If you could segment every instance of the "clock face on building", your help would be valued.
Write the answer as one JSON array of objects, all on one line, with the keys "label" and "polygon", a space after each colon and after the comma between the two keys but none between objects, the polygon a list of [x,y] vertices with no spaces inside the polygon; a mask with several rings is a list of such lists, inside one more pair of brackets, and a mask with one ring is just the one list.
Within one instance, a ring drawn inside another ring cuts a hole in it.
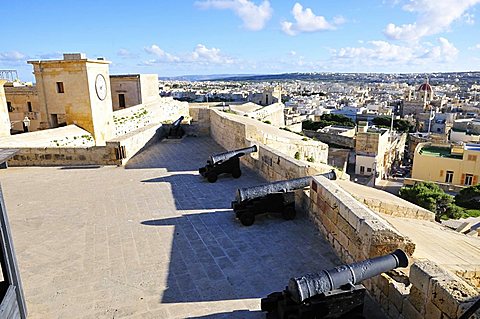
[{"label": "clock face on building", "polygon": [[100,100],[104,100],[106,98],[107,92],[106,80],[102,74],[98,74],[95,81],[95,87],[97,95]]}]

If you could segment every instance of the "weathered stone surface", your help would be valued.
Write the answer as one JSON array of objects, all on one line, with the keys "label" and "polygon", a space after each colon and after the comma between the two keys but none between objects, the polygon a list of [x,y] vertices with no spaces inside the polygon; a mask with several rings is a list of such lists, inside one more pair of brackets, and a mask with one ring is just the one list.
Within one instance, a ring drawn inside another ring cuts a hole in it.
[{"label": "weathered stone surface", "polygon": [[[241,179],[221,178],[214,185],[201,180],[197,170],[208,155],[223,150],[210,139],[186,137],[180,144],[158,143],[135,156],[125,168],[107,167],[62,170],[54,167],[38,168],[10,168],[2,172],[2,182],[29,312],[29,318],[103,318],[122,317],[145,318],[181,318],[209,316],[225,313],[225,317],[237,317],[236,310],[245,309],[246,316],[255,315],[259,309],[259,299],[274,291],[282,290],[291,276],[314,272],[340,264],[329,244],[318,234],[313,224],[300,214],[295,220],[285,221],[280,218],[267,216],[259,217],[255,225],[247,229],[236,221],[229,207],[236,188],[264,183],[263,179],[244,167]],[[26,197],[23,185],[29,185],[30,194]]]}]

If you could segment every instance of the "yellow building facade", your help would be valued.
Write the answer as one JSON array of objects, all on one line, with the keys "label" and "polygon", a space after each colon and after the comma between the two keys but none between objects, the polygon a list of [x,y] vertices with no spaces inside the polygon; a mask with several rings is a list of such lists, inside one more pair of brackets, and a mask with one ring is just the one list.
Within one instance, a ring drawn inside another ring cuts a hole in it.
[{"label": "yellow building facade", "polygon": [[479,184],[480,168],[480,145],[476,144],[452,145],[447,145],[427,143],[420,143],[415,150],[412,172],[412,181],[418,180],[435,182],[439,184],[446,184],[463,187]]},{"label": "yellow building facade", "polygon": [[109,62],[100,59],[96,60],[87,59],[84,54],[64,54],[64,60],[27,61],[33,65],[39,99],[43,104],[42,117],[48,123],[48,127],[56,127],[63,123],[67,125],[74,124],[92,133],[97,145],[104,145],[107,140],[113,137],[113,114],[109,78]]}]

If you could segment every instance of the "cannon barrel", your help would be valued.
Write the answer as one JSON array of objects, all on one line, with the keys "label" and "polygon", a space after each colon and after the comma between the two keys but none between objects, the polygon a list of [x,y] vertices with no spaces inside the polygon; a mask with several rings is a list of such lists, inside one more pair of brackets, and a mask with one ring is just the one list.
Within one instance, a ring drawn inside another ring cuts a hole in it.
[{"label": "cannon barrel", "polygon": [[[281,192],[286,192],[290,191],[304,188],[310,185],[312,179],[312,175],[304,177],[293,179],[274,182],[246,188],[241,188],[237,190],[236,199],[238,203],[249,200],[265,196],[269,194]],[[318,175],[323,176],[329,179],[334,180],[336,179],[336,175],[334,169],[333,171],[326,173]]]},{"label": "cannon barrel", "polygon": [[211,155],[209,160],[209,164],[213,165],[230,159],[234,157],[239,157],[253,152],[257,152],[257,147],[258,146],[254,145],[250,147],[249,147],[221,153],[217,154]]},{"label": "cannon barrel", "polygon": [[180,116],[177,120],[172,123],[172,127],[176,128],[180,126],[181,122],[184,120],[184,116]]},{"label": "cannon barrel", "polygon": [[288,291],[292,300],[298,303],[300,303],[307,299],[323,293],[328,292],[346,285],[354,285],[364,280],[399,267],[404,267],[408,266],[408,256],[401,250],[397,249],[393,253],[386,255],[347,265],[343,265],[329,270],[323,270],[321,273],[305,275],[300,277],[290,279],[288,286]]}]

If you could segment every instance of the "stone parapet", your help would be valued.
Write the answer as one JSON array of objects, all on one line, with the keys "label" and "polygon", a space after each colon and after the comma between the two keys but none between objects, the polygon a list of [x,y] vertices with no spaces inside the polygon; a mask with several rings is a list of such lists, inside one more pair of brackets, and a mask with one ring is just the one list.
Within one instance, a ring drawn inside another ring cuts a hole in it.
[{"label": "stone parapet", "polygon": [[151,124],[107,142],[105,146],[79,147],[29,147],[19,148],[19,152],[8,161],[8,166],[54,166],[89,165],[123,165],[138,152],[148,146],[153,142],[158,141],[166,135],[161,124]]},{"label": "stone parapet", "polygon": [[[412,285],[410,293],[405,300],[403,307],[411,314],[411,318],[425,318],[429,319],[442,318],[457,318],[461,315],[479,298],[480,290],[468,285],[465,281],[428,260],[418,260],[410,267],[410,274],[409,278]],[[480,318],[480,310],[472,317],[475,318]]]},{"label": "stone parapet", "polygon": [[377,212],[397,217],[401,217],[434,221],[435,219],[435,214],[429,211],[418,206],[416,207],[407,207],[406,205],[402,205],[378,199],[364,198],[359,200],[367,206],[373,210]]}]

